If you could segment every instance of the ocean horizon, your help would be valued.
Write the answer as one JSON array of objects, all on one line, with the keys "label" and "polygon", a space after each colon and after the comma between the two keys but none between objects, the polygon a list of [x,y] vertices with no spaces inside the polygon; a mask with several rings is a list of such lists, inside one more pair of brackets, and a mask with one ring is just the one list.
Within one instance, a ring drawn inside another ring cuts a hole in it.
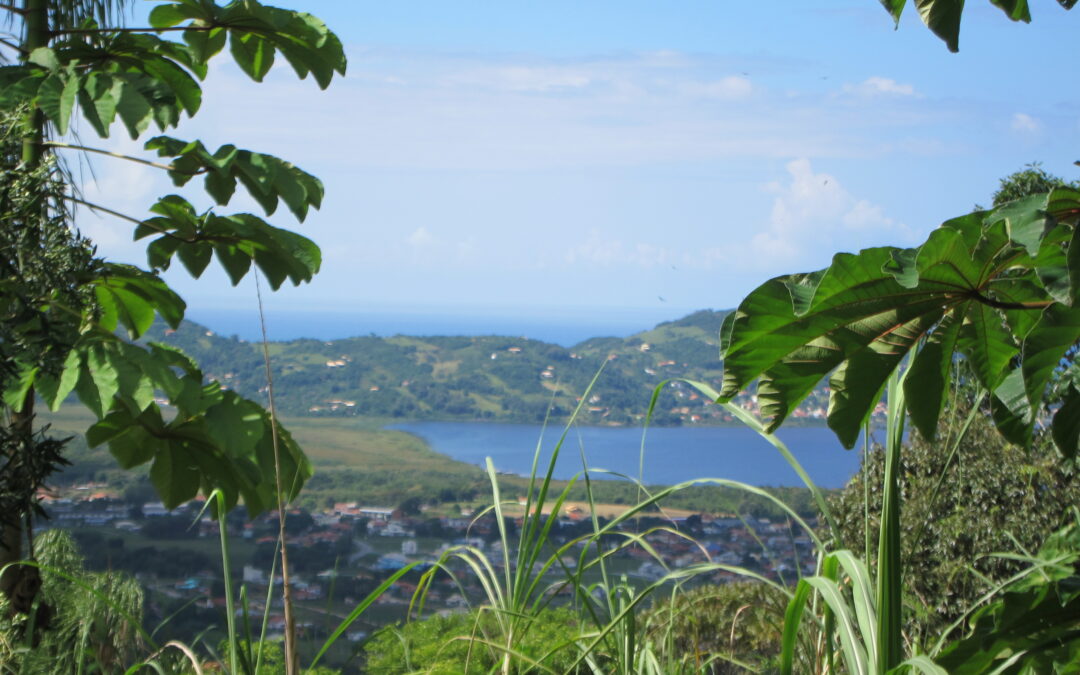
[{"label": "ocean horizon", "polygon": [[[271,309],[266,312],[267,333],[270,340],[283,341],[305,338],[333,340],[364,336],[391,337],[395,335],[424,336],[461,336],[502,335],[529,338],[568,347],[594,337],[625,337],[651,329],[659,323],[679,319],[695,311],[612,309],[605,310],[561,309],[539,310],[529,313],[470,307],[459,309],[441,307],[428,310],[417,308],[394,309],[386,308],[343,310],[309,309]],[[262,339],[257,310],[251,309],[190,308],[188,318],[220,334],[252,341]]]}]

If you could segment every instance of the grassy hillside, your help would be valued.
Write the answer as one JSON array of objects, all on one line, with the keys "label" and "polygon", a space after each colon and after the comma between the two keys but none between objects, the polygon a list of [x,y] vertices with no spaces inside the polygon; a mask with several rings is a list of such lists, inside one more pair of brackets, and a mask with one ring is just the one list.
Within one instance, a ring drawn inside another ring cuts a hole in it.
[{"label": "grassy hillside", "polygon": [[[425,503],[473,504],[490,498],[490,484],[482,469],[433,451],[421,438],[405,432],[382,429],[385,419],[288,417],[282,420],[310,457],[316,473],[303,490],[298,504],[318,509],[340,501],[357,501],[372,505],[395,506],[414,496]],[[56,435],[73,437],[65,456],[73,463],[50,482],[57,484],[100,482],[136,501],[156,499],[146,477],[147,466],[130,472],[119,468],[105,446],[89,450],[81,434],[94,421],[91,412],[79,406],[66,406],[56,413],[41,412],[37,418]],[[709,512],[736,512],[774,515],[774,510],[759,499],[750,498],[740,492],[712,486],[696,486],[664,502],[667,507]],[[633,504],[639,500],[638,488],[630,483],[597,480],[593,485],[598,501],[614,504]],[[804,513],[813,513],[808,491],[802,489],[779,488],[771,490]],[[527,482],[523,477],[500,475],[504,497],[511,499],[526,493]],[[585,499],[584,487],[579,485],[571,495],[578,500]],[[555,481],[556,489],[562,489],[566,482]]]},{"label": "grassy hillside", "polygon": [[[601,366],[605,368],[579,419],[586,424],[633,424],[642,421],[654,388],[669,378],[684,377],[718,384],[721,374],[718,335],[725,312],[704,310],[626,338],[593,338],[570,348],[529,339],[503,336],[357,337],[332,341],[305,339],[271,343],[278,406],[284,413],[295,416],[483,420],[539,422],[550,412],[556,420],[567,417]],[[217,335],[199,324],[186,323],[174,332],[157,325],[147,338],[178,346],[194,356],[212,377],[254,399],[261,400],[265,383],[259,345]],[[663,390],[653,421],[654,425],[725,423],[731,418],[677,382]],[[813,396],[807,410],[821,405]]]}]

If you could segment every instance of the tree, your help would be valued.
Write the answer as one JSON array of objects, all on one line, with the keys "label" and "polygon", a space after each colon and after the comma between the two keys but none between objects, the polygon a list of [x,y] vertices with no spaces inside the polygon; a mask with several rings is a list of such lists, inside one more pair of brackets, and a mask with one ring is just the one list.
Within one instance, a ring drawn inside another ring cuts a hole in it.
[{"label": "tree", "polygon": [[[925,644],[972,607],[994,587],[1026,567],[1022,561],[996,554],[1009,553],[1020,555],[1035,551],[1061,526],[1075,504],[1080,503],[1080,478],[1073,467],[1062,464],[1047,438],[1028,451],[1008,443],[995,431],[991,422],[977,413],[956,446],[929,442],[919,437],[912,438],[900,458],[904,509],[901,516],[902,557],[905,574],[906,605],[914,610],[906,624],[906,632],[918,644]],[[833,496],[831,506],[846,543],[865,541],[867,528],[876,531],[880,516],[884,455],[878,448],[867,456],[863,468],[844,489]],[[967,410],[959,410],[948,430],[944,421],[941,436],[957,438]]]},{"label": "tree", "polygon": [[1062,178],[1051,174],[1041,167],[1040,162],[1034,162],[1029,164],[1023,169],[1001,179],[999,186],[993,195],[993,206],[1000,206],[1007,202],[1041,193],[1046,193],[1056,188],[1070,188],[1074,190],[1080,190],[1080,181],[1069,182]]},{"label": "tree", "polygon": [[[34,490],[63,459],[58,447],[32,430],[34,403],[38,398],[55,410],[72,393],[100,419],[85,434],[90,445],[106,444],[124,469],[150,463],[150,479],[168,507],[219,490],[229,508],[241,499],[251,515],[294,497],[312,470],[302,451],[265,408],[207,380],[194,362],[178,350],[159,344],[139,345],[116,335],[121,329],[131,341],[143,335],[158,316],[174,328],[183,320],[185,304],[158,276],[177,259],[196,278],[217,258],[235,285],[255,266],[272,288],[309,281],[321,262],[318,248],[305,237],[275,227],[253,214],[220,215],[212,209],[201,213],[181,194],[166,195],[150,207],[151,218],[132,217],[81,199],[77,183],[57,157],[59,152],[103,152],[63,141],[74,119],[103,139],[119,125],[135,140],[146,135],[152,125],[163,132],[199,110],[208,61],[226,48],[242,71],[260,82],[280,55],[302,79],[310,74],[321,88],[346,69],[343,49],[335,35],[313,15],[238,0],[221,7],[210,0],[178,0],[153,7],[146,27],[123,27],[115,18],[124,3],[117,0],[27,0],[1,5],[13,32],[2,39],[18,62],[0,68],[0,139],[4,164],[0,185],[0,326],[0,390],[5,408],[2,498],[21,500],[17,510],[4,512],[0,567],[19,559]],[[276,157],[227,145],[211,152],[202,143],[161,135],[148,138],[143,147],[153,158],[126,158],[165,170],[179,189],[200,176],[206,193],[220,206],[228,205],[239,183],[269,217],[282,203],[299,221],[322,202],[323,187],[315,177]],[[148,270],[101,260],[74,226],[75,207],[95,209],[133,222],[135,239],[148,239]],[[9,598],[20,580],[10,567],[0,581]],[[175,413],[164,414],[154,396],[164,395]],[[7,494],[18,469],[20,493]]]}]

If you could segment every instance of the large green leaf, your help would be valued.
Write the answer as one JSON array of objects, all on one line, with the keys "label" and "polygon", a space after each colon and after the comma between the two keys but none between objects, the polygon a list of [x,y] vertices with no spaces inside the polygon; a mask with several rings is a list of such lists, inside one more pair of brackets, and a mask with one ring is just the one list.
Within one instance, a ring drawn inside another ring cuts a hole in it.
[{"label": "large green leaf", "polygon": [[149,475],[154,486],[166,508],[172,509],[194,498],[198,493],[200,485],[200,476],[184,447],[170,444],[165,446],[155,456]]},{"label": "large green leaf", "polygon": [[62,135],[67,133],[69,123],[80,89],[80,77],[71,69],[54,71],[41,84],[38,90],[38,105],[48,118],[56,127],[58,133]]},{"label": "large green leaf", "polygon": [[219,205],[226,205],[231,200],[238,179],[262,207],[267,215],[273,215],[280,199],[301,222],[306,218],[309,207],[320,208],[324,192],[323,185],[316,177],[277,157],[236,148],[230,145],[223,146],[211,154],[200,141],[189,142],[165,136],[150,138],[145,145],[145,149],[156,151],[160,157],[170,158],[170,176],[177,186],[183,186],[194,176],[205,175],[205,188]]},{"label": "large green leaf", "polygon": [[823,378],[830,377],[829,425],[849,448],[879,401],[887,377],[908,357],[914,357],[905,385],[915,426],[927,437],[934,435],[952,360],[961,354],[984,386],[994,392],[993,410],[1000,429],[1014,441],[1029,441],[1049,379],[1080,338],[1080,310],[1072,308],[1071,272],[1047,273],[1051,269],[1065,269],[1080,208],[1079,196],[1066,189],[948,221],[914,249],[871,248],[856,254],[838,254],[827,270],[772,279],[751,293],[725,322],[721,337],[725,369],[719,401],[728,401],[757,379],[761,415],[772,431]]},{"label": "large green leaf", "polygon": [[254,262],[264,274],[272,288],[277,289],[286,279],[295,284],[310,281],[321,265],[321,254],[317,246],[307,238],[287,230],[276,228],[250,213],[219,216],[212,213],[198,214],[190,203],[176,195],[168,195],[151,208],[158,216],[145,221],[135,232],[136,239],[158,235],[148,249],[151,264],[157,269],[167,269],[174,254],[180,255],[192,273],[202,273],[211,248],[233,283],[239,283]]},{"label": "large green leaf", "polygon": [[133,339],[140,336],[151,326],[155,312],[175,329],[183,318],[186,306],[183,300],[158,276],[128,265],[105,264],[100,274],[85,282],[94,288],[99,303],[109,316],[101,320],[107,330],[115,330],[119,323],[125,327]]},{"label": "large green leaf", "polygon": [[[958,51],[960,25],[965,2],[961,0],[915,0],[915,4],[924,23],[939,37],[945,41],[950,51]],[[998,7],[1013,21],[1031,22],[1031,17],[1028,0],[990,0],[991,4]],[[907,0],[879,0],[897,24]],[[1071,9],[1077,0],[1058,0],[1059,4],[1066,9]]]},{"label": "large green leaf", "polygon": [[[223,388],[219,382],[207,381],[193,361],[175,348],[154,344],[147,347],[121,341],[109,333],[101,333],[81,350],[85,361],[78,390],[82,399],[101,419],[86,432],[90,446],[105,444],[125,469],[151,463],[151,478],[166,504],[175,505],[193,497],[201,489],[205,495],[220,489],[230,507],[242,498],[252,516],[278,505],[273,435],[269,413],[257,404]],[[310,463],[289,434],[277,425],[282,482],[287,498],[291,499],[311,475]],[[173,410],[166,420],[154,399],[155,390],[165,395]]]},{"label": "large green leaf", "polygon": [[1074,387],[1069,387],[1062,404],[1054,418],[1052,428],[1052,434],[1056,445],[1066,457],[1072,458],[1076,457],[1080,448],[1080,392]]},{"label": "large green leaf", "polygon": [[908,411],[914,426],[924,438],[933,438],[936,433],[936,424],[945,403],[948,380],[962,323],[951,316],[941,321],[926,337],[925,342],[912,359],[909,375],[903,382]]},{"label": "large green leaf", "polygon": [[200,0],[181,0],[159,6],[151,13],[152,26],[163,28],[187,27],[182,36],[194,58],[204,61],[223,50],[227,39],[234,59],[243,71],[257,81],[261,81],[272,66],[276,53],[280,52],[289,62],[299,77],[303,78],[311,73],[321,88],[327,87],[334,73],[344,74],[346,63],[343,47],[338,39],[320,20],[306,13],[266,6],[252,0],[231,3],[224,7]]}]

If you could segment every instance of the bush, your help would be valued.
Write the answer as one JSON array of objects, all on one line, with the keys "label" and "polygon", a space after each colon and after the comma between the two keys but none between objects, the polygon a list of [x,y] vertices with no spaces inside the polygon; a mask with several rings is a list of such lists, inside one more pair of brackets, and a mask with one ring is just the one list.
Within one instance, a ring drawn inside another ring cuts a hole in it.
[{"label": "bush", "polygon": [[[433,675],[448,675],[466,672],[465,663],[469,664],[468,672],[487,673],[503,658],[500,651],[482,642],[486,635],[495,634],[495,618],[487,611],[474,611],[446,616],[437,615],[423,620],[382,629],[364,647],[367,660],[366,672],[376,675],[392,675],[403,672],[419,671]],[[566,672],[579,653],[574,641],[578,635],[578,618],[573,612],[561,608],[541,611],[514,641],[513,650],[531,659],[544,659],[544,664],[556,672]]]},{"label": "bush", "polygon": [[[1031,451],[1008,444],[995,430],[990,421],[981,416],[976,419],[958,447],[955,459],[946,466],[949,448],[914,437],[901,454],[902,527],[902,559],[905,571],[906,605],[915,610],[908,623],[908,631],[933,637],[992,588],[1026,566],[1023,562],[1002,558],[995,553],[1025,554],[1036,551],[1047,537],[1060,527],[1069,510],[1080,501],[1080,482],[1071,463],[1061,461],[1049,441],[1037,443]],[[833,500],[833,509],[846,547],[861,550],[864,542],[864,473],[859,473]],[[868,472],[870,529],[876,535],[880,513],[883,453],[875,450],[869,456]],[[941,440],[951,436],[944,424],[938,434]]]},{"label": "bush", "polygon": [[779,653],[787,596],[776,588],[760,582],[747,581],[714,586],[705,586],[678,593],[666,602],[659,602],[643,617],[648,626],[648,638],[687,664],[694,666],[695,673],[704,664],[712,659],[712,666],[706,672],[716,675],[747,672],[745,668],[731,664],[730,659],[761,668],[766,668]]}]

